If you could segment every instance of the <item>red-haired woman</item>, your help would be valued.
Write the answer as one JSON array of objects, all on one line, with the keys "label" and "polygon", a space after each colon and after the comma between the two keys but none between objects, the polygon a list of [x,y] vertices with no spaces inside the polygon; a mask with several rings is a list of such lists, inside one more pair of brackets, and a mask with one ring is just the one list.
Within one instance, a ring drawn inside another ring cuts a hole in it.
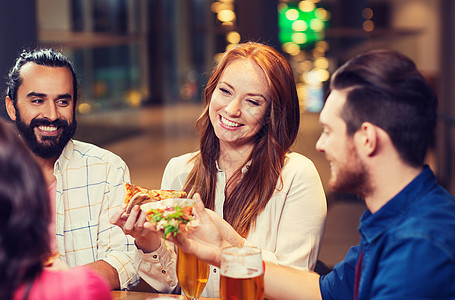
[{"label": "red-haired woman", "polygon": [[[326,211],[326,201],[323,189],[317,170],[308,158],[290,151],[298,132],[300,121],[299,104],[293,72],[287,60],[278,52],[269,46],[250,42],[238,46],[226,52],[212,73],[204,93],[205,109],[196,124],[201,133],[200,151],[171,159],[165,170],[161,189],[185,190],[191,197],[195,192],[200,194],[206,207],[213,210],[230,224],[243,239],[243,243],[251,244],[261,248],[265,260],[302,269],[314,269],[325,225]],[[175,262],[171,251],[166,251],[165,247],[156,236],[140,232],[143,227],[136,224],[136,229],[128,228],[127,232],[136,236],[136,243],[140,251],[139,271],[143,279],[159,290],[170,292],[177,284],[174,270]],[[219,270],[211,266],[211,273],[203,296],[219,297]]]}]

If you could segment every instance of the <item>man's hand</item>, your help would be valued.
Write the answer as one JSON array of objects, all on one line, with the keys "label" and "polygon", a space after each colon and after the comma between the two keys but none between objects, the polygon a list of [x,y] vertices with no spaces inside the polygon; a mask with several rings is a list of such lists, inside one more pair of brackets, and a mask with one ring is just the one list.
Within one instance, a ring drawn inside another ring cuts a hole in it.
[{"label": "man's hand", "polygon": [[161,242],[161,238],[154,229],[147,228],[143,225],[149,222],[146,221],[146,214],[139,209],[141,208],[137,205],[134,206],[130,214],[126,214],[127,205],[125,204],[111,216],[110,221],[113,224],[118,226],[122,229],[125,234],[132,236],[135,240],[136,246],[140,249],[145,253],[151,252],[156,250],[160,246]]}]

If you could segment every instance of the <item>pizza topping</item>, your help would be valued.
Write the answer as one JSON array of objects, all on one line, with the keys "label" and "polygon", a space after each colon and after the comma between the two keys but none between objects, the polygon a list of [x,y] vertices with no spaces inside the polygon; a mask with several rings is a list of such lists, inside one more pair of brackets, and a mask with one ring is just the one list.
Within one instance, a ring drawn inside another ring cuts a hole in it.
[{"label": "pizza topping", "polygon": [[126,193],[124,203],[129,204],[136,194],[141,193],[139,194],[144,194],[149,196],[151,200],[162,200],[172,198],[183,198],[187,197],[187,193],[183,191],[169,190],[151,190],[129,183],[125,183],[124,185]]},{"label": "pizza topping", "polygon": [[193,200],[189,199],[167,199],[161,201],[148,203],[141,206],[141,209],[146,212],[146,219],[150,222],[159,230],[163,230],[164,234],[163,238],[166,239],[172,233],[174,237],[180,232],[179,228],[180,224],[187,225],[187,223],[194,219],[192,214]]}]

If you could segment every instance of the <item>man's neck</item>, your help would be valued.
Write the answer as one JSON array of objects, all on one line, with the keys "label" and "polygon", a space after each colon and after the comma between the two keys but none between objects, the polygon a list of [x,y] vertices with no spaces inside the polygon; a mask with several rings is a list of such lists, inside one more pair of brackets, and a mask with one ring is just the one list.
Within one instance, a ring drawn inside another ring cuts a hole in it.
[{"label": "man's neck", "polygon": [[46,182],[46,186],[48,186],[52,184],[55,180],[54,171],[54,165],[57,159],[58,158],[54,158],[44,159],[35,155],[35,158],[42,171],[44,178]]},{"label": "man's neck", "polygon": [[375,213],[402,190],[422,172],[422,167],[413,167],[401,162],[401,164],[395,160],[393,163],[383,163],[381,167],[373,175],[371,173],[373,186],[372,192],[365,196],[365,201],[367,206],[371,213]]}]

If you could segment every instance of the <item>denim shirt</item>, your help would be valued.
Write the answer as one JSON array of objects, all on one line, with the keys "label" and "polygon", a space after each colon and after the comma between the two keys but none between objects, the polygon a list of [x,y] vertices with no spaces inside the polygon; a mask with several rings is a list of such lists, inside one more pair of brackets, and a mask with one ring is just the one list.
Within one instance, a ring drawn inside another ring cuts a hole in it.
[{"label": "denim shirt", "polygon": [[368,210],[362,215],[359,229],[361,240],[359,245],[350,249],[344,260],[336,265],[331,273],[320,277],[320,291],[323,299],[353,299],[354,282],[356,265],[361,252],[363,251],[363,259],[360,278],[358,299],[455,299],[455,198],[438,184],[432,172],[427,165],[424,170],[407,186],[373,215]]}]

